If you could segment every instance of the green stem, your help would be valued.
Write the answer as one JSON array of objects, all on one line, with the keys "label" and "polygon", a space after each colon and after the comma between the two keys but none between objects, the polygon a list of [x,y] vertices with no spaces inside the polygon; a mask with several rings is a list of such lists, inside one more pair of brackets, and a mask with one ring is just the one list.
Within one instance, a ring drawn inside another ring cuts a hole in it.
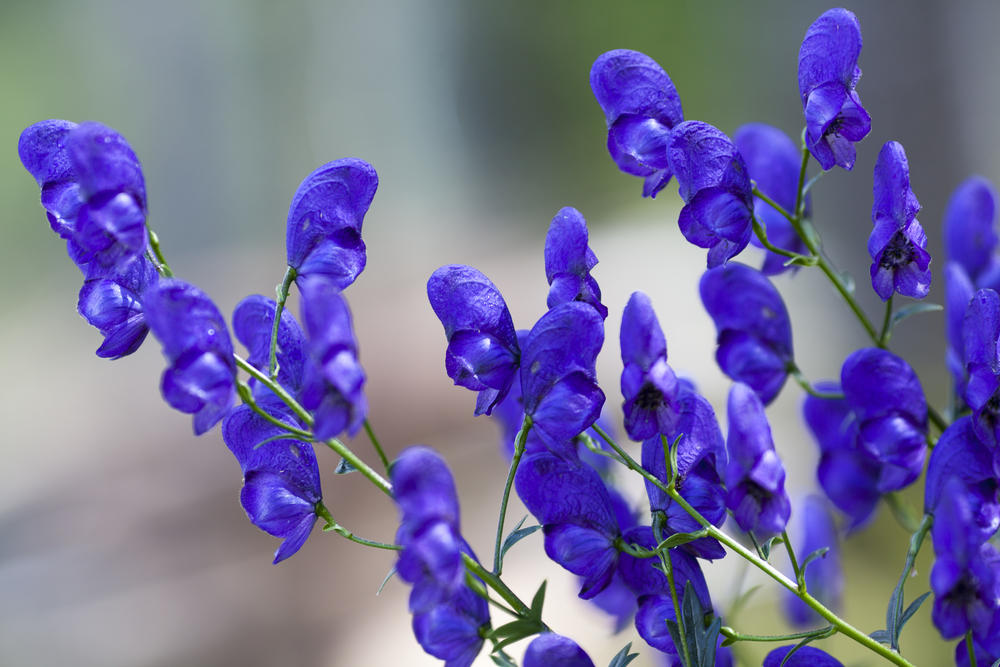
[{"label": "green stem", "polygon": [[327,446],[338,454],[360,472],[380,490],[392,499],[393,496],[392,484],[386,480],[369,466],[342,442],[336,438],[332,438],[324,441]]},{"label": "green stem", "polygon": [[[872,340],[877,346],[879,341],[878,333],[858,303],[848,289],[841,276],[835,272],[825,257],[819,255],[817,265],[829,279],[853,312]],[[808,247],[811,243],[805,236],[804,232],[800,232],[800,234],[806,242]],[[814,254],[818,254],[818,248],[809,248]]]},{"label": "green stem", "polygon": [[977,667],[977,658],[976,658],[974,642],[971,627],[967,632],[965,636],[966,647],[969,658],[970,667]]},{"label": "green stem", "polygon": [[929,420],[943,433],[948,427],[948,423],[929,403],[927,406]]},{"label": "green stem", "polygon": [[381,461],[386,472],[388,475],[389,469],[389,461],[382,448],[379,441],[376,437],[369,420],[365,417],[363,424],[365,430],[378,456]]},{"label": "green stem", "polygon": [[805,392],[817,398],[835,400],[845,398],[842,392],[826,392],[816,389],[802,373],[793,360],[787,363],[787,369],[789,373]]},{"label": "green stem", "polygon": [[[674,573],[668,550],[658,552],[659,558],[667,578],[669,586],[670,594],[675,613],[675,617],[678,628],[678,634],[681,639],[681,655],[684,667],[695,667],[691,659],[690,652],[688,648],[686,628],[676,589]],[[658,521],[654,525],[654,535],[659,543],[662,539],[662,532]]]},{"label": "green stem", "polygon": [[241,382],[238,386],[238,392],[243,402],[254,412],[270,423],[280,428],[305,440],[309,441],[313,441],[313,434],[309,432],[288,424],[278,419],[260,408],[253,396],[249,386]]},{"label": "green stem", "polygon": [[757,642],[779,642],[804,639],[807,638],[822,638],[827,637],[835,633],[836,629],[832,626],[782,635],[758,635],[739,632],[728,626],[723,626],[719,629],[721,634],[734,642],[742,641]]},{"label": "green stem", "polygon": [[485,585],[468,571],[466,571],[465,576],[466,583],[473,592],[478,595],[490,604],[510,615],[516,618],[520,616],[513,610],[499,601],[490,596],[489,591]]},{"label": "green stem", "polygon": [[276,380],[279,369],[277,362],[277,347],[279,327],[281,316],[289,293],[290,287],[297,275],[296,269],[288,265],[282,282],[276,289],[276,295],[277,297],[273,321],[269,355],[268,374],[272,380]]},{"label": "green stem", "polygon": [[794,212],[794,218],[800,221],[803,217],[805,202],[805,181],[810,153],[803,140],[802,147],[802,156],[798,181],[795,207]]},{"label": "green stem", "polygon": [[530,608],[512,591],[502,581],[498,576],[487,570],[471,556],[464,552],[462,554],[463,562],[467,570],[479,578],[494,591],[515,610],[515,615],[520,616],[527,616],[530,612]]},{"label": "green stem", "polygon": [[503,537],[503,531],[510,492],[513,484],[515,473],[525,449],[527,436],[532,426],[532,418],[525,414],[523,423],[515,443],[515,450],[509,470],[501,503],[496,535],[493,567],[493,571],[499,578],[502,568],[501,548]]},{"label": "green stem", "polygon": [[798,593],[806,593],[806,585],[804,577],[804,572],[800,569],[792,544],[787,535],[787,531],[783,530],[782,533],[782,539],[785,545],[795,577],[798,587]]},{"label": "green stem", "polygon": [[[765,229],[756,216],[752,216],[752,223],[755,234],[760,241],[764,248],[779,255],[794,259],[806,257],[798,253],[773,245],[768,238]],[[754,193],[758,192],[755,188]]]},{"label": "green stem", "polygon": [[927,535],[933,524],[933,515],[925,514],[916,530],[912,534],[904,563],[904,567],[897,582],[896,588],[901,593],[896,596],[896,609],[889,609],[889,615],[894,618],[898,618],[902,612],[903,598],[903,587],[914,566],[916,558]]},{"label": "green stem", "polygon": [[366,546],[385,550],[400,551],[403,547],[396,545],[367,539],[356,535],[336,522],[329,511],[320,500],[315,506],[316,512],[318,516],[326,521],[327,525],[322,529],[327,532],[332,531],[353,542]]},{"label": "green stem", "polygon": [[152,256],[151,259],[160,276],[169,278],[173,277],[173,273],[165,259],[160,248],[158,235],[152,230],[147,217],[146,224],[149,250]]},{"label": "green stem", "polygon": [[754,185],[752,189],[752,194],[771,206],[774,210],[784,217],[790,222],[794,222],[794,216],[774,200],[770,197],[761,191]]},{"label": "green stem", "polygon": [[665,492],[668,492],[668,486],[654,475],[650,473],[646,470],[628,454],[598,425],[596,423],[590,428],[599,435],[614,451],[618,456],[621,463],[631,470],[640,474],[646,479]]},{"label": "green stem", "polygon": [[890,329],[893,307],[893,298],[894,294],[891,294],[886,303],[885,311],[881,333],[878,338],[877,345],[881,348],[887,348],[891,333],[891,329]]},{"label": "green stem", "polygon": [[246,372],[252,377],[262,383],[278,396],[296,415],[302,422],[309,426],[313,425],[314,421],[311,415],[279,384],[263,373],[238,355],[234,353],[234,358],[238,367]]}]

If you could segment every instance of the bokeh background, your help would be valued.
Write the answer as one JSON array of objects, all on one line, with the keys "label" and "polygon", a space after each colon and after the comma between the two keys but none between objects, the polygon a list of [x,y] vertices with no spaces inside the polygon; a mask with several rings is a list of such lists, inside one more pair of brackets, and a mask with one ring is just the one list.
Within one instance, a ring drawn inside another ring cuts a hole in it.
[{"label": "bokeh background", "polygon": [[[643,50],[665,66],[681,94],[686,117],[709,121],[730,134],[743,122],[766,121],[797,137],[803,124],[796,86],[796,56],[804,30],[828,5],[813,1],[791,3],[357,2],[1,0],[0,16],[0,284],[4,285],[0,324],[0,665],[434,665],[411,638],[404,585],[394,579],[374,595],[394,559],[317,531],[298,555],[276,567],[269,564],[277,541],[250,526],[239,504],[240,472],[217,431],[195,440],[188,420],[158,399],[162,359],[152,339],[134,356],[112,363],[93,356],[100,338],[74,311],[81,277],[44,221],[35,183],[17,161],[16,142],[23,127],[42,119],[100,120],[127,136],[145,168],[151,219],[175,272],[209,292],[225,313],[248,293],[272,293],[284,270],[284,219],[294,187],[316,166],[341,156],[360,156],[375,165],[382,183],[365,223],[369,267],[349,293],[366,370],[372,422],[391,455],[418,441],[440,449],[456,473],[466,536],[488,558],[505,469],[494,424],[472,418],[473,396],[451,385],[443,370],[444,338],[423,293],[428,274],[443,263],[471,263],[489,275],[505,294],[519,327],[528,327],[544,310],[543,240],[550,218],[564,204],[578,207],[588,219],[610,318],[599,369],[613,419],[619,419],[617,324],[630,291],[650,293],[668,338],[672,366],[695,379],[719,410],[729,387],[712,363],[714,332],[695,295],[705,253],[684,243],[676,227],[678,202],[673,185],[654,200],[640,199],[641,181],[617,171],[606,152],[604,122],[587,84],[592,60],[611,47]],[[896,139],[906,148],[935,267],[941,267],[940,219],[950,191],[971,173],[1000,178],[998,5],[895,1],[855,5],[865,40],[859,94],[874,120],[853,173],[833,170],[815,188],[814,217],[834,261],[857,277],[861,301],[874,319],[882,311],[867,286],[872,166],[882,142]],[[575,598],[574,578],[547,563],[537,534],[512,550],[506,570],[524,598],[548,578],[551,626],[578,639],[600,665],[629,640],[643,645],[631,626],[610,638],[610,620]],[[850,314],[816,275],[778,280],[793,312],[799,363],[812,378],[835,376],[846,353],[866,343]],[[849,584],[846,617],[868,632],[883,626],[885,605],[904,557],[906,536],[883,508],[877,521],[851,537],[844,552]],[[390,541],[395,529],[395,507],[354,475],[334,477],[335,455],[320,453],[327,504],[341,523],[366,536]],[[745,632],[782,632],[775,589],[729,557],[709,569],[710,587],[721,610],[755,583],[765,583],[731,624]],[[793,495],[814,490],[817,452],[797,415],[801,392],[791,385],[770,411]],[[941,407],[949,390],[943,367],[941,316],[913,320],[893,338],[893,347],[917,367],[931,401]],[[920,664],[945,664],[953,651],[931,629],[928,603],[903,634],[903,649]],[[849,664],[873,664],[876,658],[836,638],[822,644]],[[927,589],[929,546],[907,588],[908,599]],[[746,664],[760,664],[762,651],[750,645],[740,655]],[[642,664],[661,664],[642,648]],[[942,301],[938,277],[930,298]]]}]

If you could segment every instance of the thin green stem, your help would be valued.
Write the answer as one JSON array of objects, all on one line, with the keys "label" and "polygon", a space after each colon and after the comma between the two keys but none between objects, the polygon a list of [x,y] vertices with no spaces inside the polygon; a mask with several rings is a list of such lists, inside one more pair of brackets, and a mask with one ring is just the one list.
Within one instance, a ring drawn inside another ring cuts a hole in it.
[{"label": "thin green stem", "polygon": [[530,612],[530,608],[512,591],[502,581],[498,576],[487,570],[470,555],[463,552],[462,554],[463,562],[467,570],[479,578],[494,591],[515,610],[515,615],[520,616],[527,616]]},{"label": "thin green stem", "polygon": [[516,618],[519,614],[506,605],[490,596],[489,591],[482,581],[472,575],[470,572],[466,571],[465,576],[466,582],[470,589],[490,604],[510,615]]},{"label": "thin green stem", "polygon": [[965,641],[970,667],[977,667],[977,659],[976,657],[972,631],[970,627],[965,636]]},{"label": "thin green stem", "polygon": [[386,480],[361,459],[341,441],[335,438],[323,441],[329,448],[339,454],[343,459],[349,463],[360,472],[380,490],[392,499],[393,496],[392,484]]},{"label": "thin green stem", "polygon": [[[659,559],[667,578],[676,621],[678,628],[678,634],[681,639],[681,656],[684,667],[694,667],[687,644],[687,632],[684,619],[676,589],[674,573],[668,550],[658,551]],[[654,535],[658,542],[662,540],[662,533],[659,521],[653,523]]]},{"label": "thin green stem", "polygon": [[273,380],[277,379],[279,368],[277,362],[277,351],[279,326],[282,313],[289,293],[290,287],[297,275],[297,270],[288,265],[282,283],[276,287],[276,303],[272,327],[272,332],[270,346],[268,369],[268,375]]},{"label": "thin green stem", "polygon": [[[819,256],[817,265],[829,279],[853,312],[872,340],[877,346],[879,340],[878,333],[844,282],[842,277],[834,270],[824,256],[820,255]],[[805,239],[804,233],[800,232],[800,234],[807,243],[807,248],[810,244],[810,240]],[[818,254],[817,248],[809,248],[814,254]]]},{"label": "thin green stem", "polygon": [[502,568],[501,548],[503,537],[503,530],[508,502],[516,471],[525,449],[527,437],[532,425],[532,418],[525,414],[524,421],[516,439],[515,450],[509,470],[501,503],[496,535],[493,566],[493,571],[499,578]]},{"label": "thin green stem", "polygon": [[764,227],[759,221],[756,216],[752,216],[752,222],[754,233],[766,249],[779,255],[794,259],[802,258],[809,259],[809,258],[798,253],[773,245],[768,238]]},{"label": "thin green stem", "polygon": [[897,608],[889,610],[889,616],[898,619],[902,612],[903,598],[902,594],[904,585],[914,566],[916,558],[927,535],[933,524],[933,515],[925,514],[917,528],[911,536],[907,553],[905,558],[904,565],[896,586],[901,594],[895,596]]},{"label": "thin green stem", "polygon": [[158,272],[162,277],[173,278],[173,273],[165,259],[160,247],[158,235],[152,230],[147,217],[146,224],[149,250],[152,256],[150,258]]},{"label": "thin green stem", "polygon": [[631,470],[640,474],[646,479],[665,492],[668,492],[668,486],[663,482],[646,470],[627,453],[598,425],[594,424],[591,428],[611,447],[618,456],[621,463]]},{"label": "thin green stem", "polygon": [[771,206],[774,210],[784,217],[790,222],[794,222],[794,215],[787,210],[770,197],[761,191],[754,185],[752,190],[752,194]]},{"label": "thin green stem", "polygon": [[787,531],[783,530],[781,535],[786,548],[798,587],[798,592],[802,593],[806,592],[806,585],[804,577],[804,572],[800,569],[792,544],[787,535]]},{"label": "thin green stem", "polygon": [[878,347],[883,348],[887,348],[889,340],[891,336],[891,324],[893,308],[893,295],[892,293],[886,302],[885,312],[883,322],[882,329],[877,342]]},{"label": "thin green stem", "polygon": [[402,546],[367,539],[356,535],[336,522],[329,511],[320,500],[315,506],[316,512],[319,517],[325,520],[327,525],[322,529],[327,532],[332,531],[353,542],[366,546],[385,550],[398,551],[402,550]]},{"label": "thin green stem", "polygon": [[802,156],[798,181],[795,207],[794,212],[794,218],[798,220],[802,220],[805,206],[805,181],[810,153],[803,140],[802,149]]},{"label": "thin green stem", "polygon": [[246,372],[252,377],[262,383],[278,396],[296,415],[301,421],[309,426],[313,425],[314,421],[311,415],[279,384],[238,355],[234,353],[234,358],[238,367]]},{"label": "thin green stem", "polygon": [[376,436],[369,420],[365,417],[363,424],[365,430],[378,456],[381,461],[386,472],[388,475],[389,469],[389,461]]},{"label": "thin green stem", "polygon": [[815,388],[812,384],[802,373],[794,361],[790,361],[787,365],[787,369],[789,373],[805,392],[817,398],[835,400],[845,398],[842,392],[826,392]]},{"label": "thin green stem", "polygon": [[948,423],[937,411],[934,407],[929,404],[927,405],[928,412],[928,417],[933,424],[943,433],[948,427]]},{"label": "thin green stem", "polygon": [[253,397],[252,392],[248,385],[241,382],[238,385],[238,393],[242,401],[254,412],[268,422],[288,432],[305,440],[309,441],[313,441],[313,434],[309,432],[288,424],[261,409]]},{"label": "thin green stem", "polygon": [[828,637],[837,631],[833,625],[822,628],[781,635],[759,635],[739,632],[728,626],[723,625],[720,629],[720,634],[735,642],[741,641],[756,642],[780,642],[810,638],[821,638]]}]

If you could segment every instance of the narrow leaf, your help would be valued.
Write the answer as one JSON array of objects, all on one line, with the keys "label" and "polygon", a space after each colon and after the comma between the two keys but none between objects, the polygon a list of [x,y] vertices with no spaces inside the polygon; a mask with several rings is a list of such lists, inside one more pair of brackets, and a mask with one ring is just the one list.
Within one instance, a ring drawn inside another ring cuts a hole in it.
[{"label": "narrow leaf", "polygon": [[869,637],[880,643],[885,644],[889,644],[890,638],[887,630],[881,629],[873,632],[869,634]]},{"label": "narrow leaf", "polygon": [[547,584],[547,580],[543,580],[543,581],[533,597],[530,607],[530,611],[531,617],[541,623],[542,614]]},{"label": "narrow leaf", "polygon": [[897,324],[910,317],[919,314],[930,312],[934,312],[943,310],[943,306],[935,303],[925,303],[921,302],[912,304],[902,308],[893,313],[890,323],[890,329],[894,329]]},{"label": "narrow leaf", "polygon": [[389,571],[385,577],[383,581],[379,587],[376,593],[377,596],[381,594],[382,591],[387,583],[393,576],[397,571],[394,565]]},{"label": "narrow leaf", "polygon": [[657,545],[657,551],[667,548],[667,549],[676,547],[704,537],[708,535],[706,528],[701,530],[689,533],[676,533],[665,539]]},{"label": "narrow leaf", "polygon": [[701,667],[714,667],[718,636],[721,629],[721,619],[715,616],[710,625],[706,628],[699,645],[699,651]]},{"label": "narrow leaf", "polygon": [[800,571],[804,573],[808,564],[815,560],[826,556],[830,549],[830,547],[822,547],[810,553],[803,561],[800,567]]},{"label": "narrow leaf", "polygon": [[[897,632],[901,633],[904,625],[918,610],[924,601],[930,596],[931,592],[929,590],[917,598],[911,603],[903,613],[897,625]],[[897,636],[897,644],[898,642],[898,634]]]},{"label": "narrow leaf", "polygon": [[491,654],[490,657],[493,662],[500,667],[517,667],[516,663],[506,654],[501,650]]},{"label": "narrow leaf", "polygon": [[608,666],[609,667],[625,667],[640,655],[637,653],[630,653],[631,646],[631,642],[629,642],[614,656]]},{"label": "narrow leaf", "polygon": [[500,552],[500,560],[501,564],[504,557],[508,550],[521,540],[540,529],[541,525],[535,525],[524,528],[521,527],[527,518],[526,514],[518,523],[512,531],[507,535],[502,544]]}]

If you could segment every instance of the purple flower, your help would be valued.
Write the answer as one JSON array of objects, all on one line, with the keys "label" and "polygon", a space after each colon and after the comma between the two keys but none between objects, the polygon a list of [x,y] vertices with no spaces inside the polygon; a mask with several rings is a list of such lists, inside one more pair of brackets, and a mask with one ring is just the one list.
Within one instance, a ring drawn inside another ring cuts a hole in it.
[{"label": "purple flower", "polygon": [[[797,648],[796,645],[787,645],[775,649],[769,652],[765,658],[762,667],[844,667],[842,663],[821,649],[811,646],[802,646]],[[796,649],[794,653],[786,659],[786,656],[794,649]]]},{"label": "purple flower", "polygon": [[995,261],[993,254],[997,247],[998,237],[994,227],[996,216],[996,192],[991,183],[982,177],[974,176],[965,181],[956,188],[948,202],[943,223],[943,234],[946,254],[950,262],[957,262],[965,271],[973,283],[981,287],[993,287],[979,283],[980,278],[990,272],[991,266]]},{"label": "purple flower", "polygon": [[571,440],[591,426],[600,414],[605,397],[596,382],[595,361],[603,342],[603,320],[593,307],[579,302],[563,303],[550,310],[539,319],[526,338],[521,357],[521,383],[525,414],[533,420],[533,428],[543,433],[551,447],[558,447]]},{"label": "purple flower", "polygon": [[793,361],[792,332],[788,313],[779,293],[762,273],[743,264],[731,263],[724,266],[709,270],[702,276],[699,289],[703,305],[715,324],[718,335],[717,363],[726,375],[753,388],[766,406],[778,395],[786,379],[788,365]]},{"label": "purple flower", "polygon": [[232,344],[224,319],[207,295],[196,287],[178,279],[164,279],[147,288],[141,296],[147,322],[154,335],[160,341],[169,364],[162,376],[161,391],[168,404],[182,412],[194,414],[194,431],[197,436],[204,433],[222,419],[235,398],[235,379],[236,369]]},{"label": "purple flower", "polygon": [[963,331],[965,316],[969,303],[975,294],[975,288],[968,274],[960,263],[950,260],[945,268],[945,307],[946,329],[946,364],[954,379],[955,394],[960,397],[965,395],[967,376],[964,359],[964,348]]},{"label": "purple flower", "polygon": [[524,655],[523,667],[594,667],[594,663],[580,647],[569,638],[549,632],[545,632],[537,636],[529,645]]},{"label": "purple flower", "polygon": [[726,485],[728,489],[727,504],[741,529],[764,539],[784,531],[791,509],[789,498],[784,490],[785,470],[776,452],[762,403],[752,389],[745,384],[737,382],[731,387],[728,403],[729,429],[727,444],[729,459],[726,475]]},{"label": "purple flower", "polygon": [[[810,562],[806,567],[804,574],[808,592],[826,606],[836,611],[841,607],[844,579],[839,554],[837,532],[825,498],[817,495],[808,495],[800,506],[802,510],[800,522],[803,538],[796,550],[803,559],[819,549],[829,548],[825,555]],[[784,610],[792,625],[801,628],[816,627],[824,621],[798,597],[790,592],[784,594]]]},{"label": "purple flower", "polygon": [[[794,214],[798,192],[801,157],[800,152],[793,141],[779,129],[762,123],[751,123],[738,128],[732,139],[746,163],[750,178],[756,181],[758,189],[772,199],[789,213]],[[788,220],[772,206],[759,198],[754,197],[754,215],[765,227],[769,241],[780,248],[799,253],[805,252],[805,245]],[[766,275],[774,275],[798,267],[786,266],[787,258],[767,250],[761,271]],[[810,217],[811,196],[806,194],[804,208],[805,216]],[[754,235],[750,242],[759,247],[763,245]]]},{"label": "purple flower", "polygon": [[678,420],[678,381],[673,371],[667,363],[667,349],[665,339],[648,296],[641,292],[634,292],[624,310],[620,332],[621,351],[624,367],[621,378],[621,387],[624,398],[625,427],[631,439],[639,441],[661,434],[669,434],[673,432]]},{"label": "purple flower", "polygon": [[481,631],[489,622],[489,612],[487,602],[464,586],[459,589],[454,597],[442,604],[433,607],[426,611],[414,613],[413,628],[417,641],[428,654],[445,661],[446,667],[469,667],[479,653],[484,642]]},{"label": "purple flower", "polygon": [[700,121],[685,121],[675,127],[670,136],[667,152],[669,166],[678,180],[679,194],[685,203],[678,221],[680,231],[689,242],[699,247],[708,248],[708,267],[713,268],[724,264],[746,247],[752,234],[752,219],[753,205],[750,181],[744,161],[734,143],[722,132],[713,126]]},{"label": "purple flower", "polygon": [[[252,523],[271,535],[285,539],[275,553],[275,564],[298,552],[310,534],[317,519],[317,509],[322,497],[320,478],[313,448],[310,443],[286,437],[287,431],[267,421],[248,406],[239,406],[230,412],[223,421],[222,432],[225,442],[240,464],[245,480],[240,500]],[[260,399],[259,404],[266,412],[284,423],[297,427],[302,426],[288,408],[277,397],[267,396]]]},{"label": "purple flower", "polygon": [[518,340],[507,305],[496,286],[479,271],[471,267],[459,265],[448,265],[437,269],[428,281],[427,290],[430,303],[443,326],[448,343],[445,360],[447,373],[456,384],[479,392],[475,414],[490,414],[494,406],[501,402],[510,390],[521,356]]},{"label": "purple flower", "polygon": [[[275,309],[275,301],[260,295],[252,295],[243,299],[234,310],[232,321],[235,336],[248,350],[247,362],[266,374],[268,370]],[[291,312],[284,308],[280,316],[276,354],[278,369],[277,382],[297,396],[302,386],[305,361],[305,337]],[[255,390],[270,391],[251,379]]]},{"label": "purple flower", "polygon": [[666,73],[650,56],[631,50],[614,50],[603,54],[595,61],[590,73],[591,88],[606,117],[608,130],[608,149],[614,161],[622,171],[644,178],[643,196],[654,197],[670,180],[672,172],[667,160],[666,147],[672,128],[683,120],[683,113],[677,91]]},{"label": "purple flower", "polygon": [[870,271],[873,290],[885,301],[895,292],[915,298],[923,298],[928,294],[931,280],[930,257],[926,250],[927,237],[915,216],[921,207],[910,187],[908,163],[902,146],[897,142],[887,142],[881,150],[874,171],[874,200],[872,212],[874,227],[868,241],[868,250],[873,261]]},{"label": "purple flower", "polygon": [[847,9],[830,9],[819,17],[807,30],[799,52],[798,79],[800,95],[806,119],[806,145],[825,171],[837,164],[847,170],[852,169],[856,156],[853,143],[861,140],[870,132],[871,120],[854,89],[862,73],[857,63],[862,46],[860,27],[854,14]]},{"label": "purple flower", "polygon": [[607,318],[608,310],[601,302],[601,291],[596,281],[589,273],[599,261],[588,245],[588,233],[586,223],[580,212],[571,207],[563,207],[553,219],[546,237],[545,250],[545,269],[550,288],[547,300],[548,307],[552,308],[562,303],[578,301],[592,305],[603,318]]},{"label": "purple flower", "polygon": [[80,291],[78,301],[78,312],[93,326],[99,330],[105,339],[96,352],[97,356],[104,358],[117,359],[135,352],[145,339],[149,330],[140,296],[147,288],[156,283],[159,277],[155,266],[144,257],[139,257],[134,261],[129,263],[122,272],[86,280]]},{"label": "purple flower", "polygon": [[965,401],[973,411],[974,425],[977,434],[988,446],[995,447],[1000,438],[1000,348],[997,343],[1000,338],[1000,297],[993,289],[981,289],[969,300],[963,323],[964,360],[968,378],[964,393]]},{"label": "purple flower", "polygon": [[357,357],[357,346],[352,327],[350,312],[346,303],[336,286],[325,277],[316,275],[300,278],[298,283],[302,296],[302,317],[308,336],[307,348],[308,356],[303,369],[301,400],[304,407],[315,413],[314,435],[322,440],[334,437],[345,431],[352,436],[358,431],[367,413],[367,404],[363,390],[365,375]]},{"label": "purple flower", "polygon": [[318,275],[324,276],[338,288],[343,289],[354,282],[366,265],[365,245],[361,236],[363,219],[371,204],[378,185],[377,175],[373,167],[365,161],[354,158],[345,158],[328,163],[318,168],[303,180],[292,199],[288,215],[286,236],[287,264],[294,269],[299,277]]}]

